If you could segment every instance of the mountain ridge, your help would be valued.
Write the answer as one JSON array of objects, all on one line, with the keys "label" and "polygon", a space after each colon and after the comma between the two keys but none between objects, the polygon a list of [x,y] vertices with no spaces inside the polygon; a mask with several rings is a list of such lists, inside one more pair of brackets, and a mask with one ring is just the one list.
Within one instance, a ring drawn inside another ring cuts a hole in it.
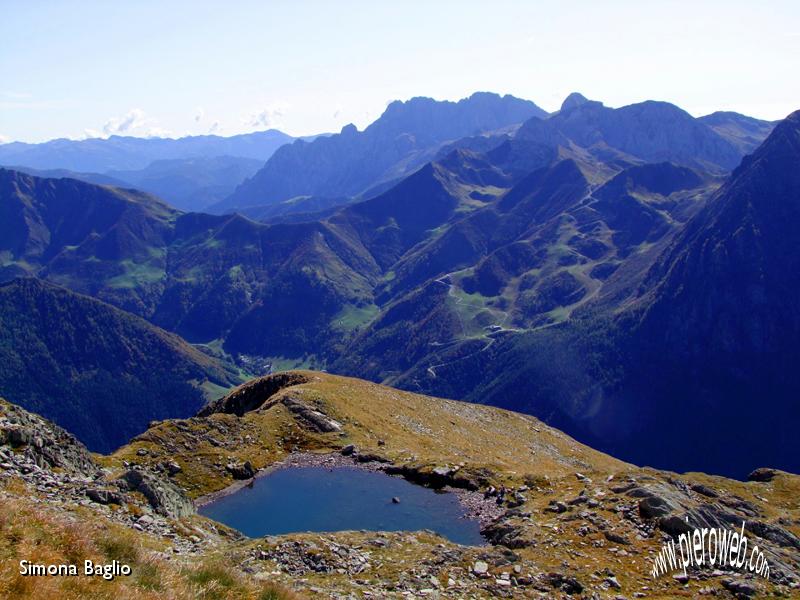
[{"label": "mountain ridge", "polygon": [[35,144],[15,142],[0,145],[0,164],[9,165],[14,164],[41,169],[62,168],[78,172],[104,172],[110,170],[130,170],[143,169],[155,160],[160,159],[226,155],[265,160],[280,146],[296,139],[276,129],[224,137],[216,135],[198,135],[179,138],[139,137],[115,135],[105,138],[90,138],[83,140],[74,140],[63,138]]},{"label": "mountain ridge", "polygon": [[532,102],[488,93],[477,93],[458,102],[439,101],[419,96],[406,102],[396,101],[388,105],[382,116],[360,133],[353,125],[345,126],[339,134],[306,143],[293,144],[280,151],[250,180],[243,183],[231,197],[213,208],[218,211],[230,210],[240,206],[263,205],[305,195],[355,196],[382,182],[390,181],[409,173],[432,158],[439,145],[454,139],[519,123],[531,116],[546,114]]},{"label": "mountain ridge", "polygon": [[218,361],[189,346],[181,339],[115,307],[38,279],[26,278],[0,284],[0,363],[0,387],[4,396],[61,424],[93,449],[109,451],[144,429],[153,418],[193,414],[205,401],[204,384],[210,389],[224,389],[237,381],[238,374]]}]

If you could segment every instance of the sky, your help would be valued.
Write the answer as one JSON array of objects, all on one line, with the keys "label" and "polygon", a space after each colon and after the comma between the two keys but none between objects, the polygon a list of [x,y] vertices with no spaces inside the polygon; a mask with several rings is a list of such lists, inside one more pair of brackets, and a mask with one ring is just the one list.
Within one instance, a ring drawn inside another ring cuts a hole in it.
[{"label": "sky", "polygon": [[212,133],[227,135],[277,128],[295,136],[335,131],[352,121],[360,130],[378,117],[390,101],[422,96],[454,101],[481,90],[527,98],[549,111],[557,110],[565,97],[576,90],[613,108],[648,99],[671,101],[696,116],[719,110],[732,110],[773,121],[800,107],[800,4],[797,0],[733,1],[501,1],[322,1],[34,0],[0,0],[0,142],[127,135],[172,137]]}]

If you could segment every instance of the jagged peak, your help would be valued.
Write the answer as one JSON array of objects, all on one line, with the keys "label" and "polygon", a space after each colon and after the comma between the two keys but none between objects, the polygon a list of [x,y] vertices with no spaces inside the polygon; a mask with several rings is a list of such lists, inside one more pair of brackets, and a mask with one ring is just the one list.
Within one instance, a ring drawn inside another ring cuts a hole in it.
[{"label": "jagged peak", "polygon": [[587,103],[590,102],[585,96],[578,92],[571,92],[563,102],[560,109],[562,112],[567,111]]}]

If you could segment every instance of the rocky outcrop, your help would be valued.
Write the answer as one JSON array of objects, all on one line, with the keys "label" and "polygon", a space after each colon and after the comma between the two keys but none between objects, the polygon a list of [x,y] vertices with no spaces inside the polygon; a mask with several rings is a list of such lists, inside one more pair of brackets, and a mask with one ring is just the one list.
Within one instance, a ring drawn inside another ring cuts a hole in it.
[{"label": "rocky outcrop", "polygon": [[766,555],[771,566],[771,578],[779,582],[788,582],[794,575],[795,569],[778,548],[784,548],[793,551],[800,549],[800,538],[779,524],[767,522],[763,517],[762,510],[751,502],[734,495],[722,496],[704,485],[688,485],[679,479],[670,479],[665,482],[632,482],[611,489],[616,493],[623,493],[629,498],[638,500],[638,515],[644,522],[656,527],[667,535],[675,537],[698,528],[709,528],[736,529],[744,524],[745,531],[769,543],[759,541],[758,545]]},{"label": "rocky outcrop", "polygon": [[292,414],[301,425],[317,433],[325,433],[341,431],[342,427],[340,423],[329,417],[319,410],[315,409],[306,402],[298,397],[287,396],[282,399],[282,403]]},{"label": "rocky outcrop", "polygon": [[256,470],[248,460],[243,463],[231,463],[226,466],[226,470],[231,473],[234,479],[239,480],[245,480],[253,478],[256,474]]},{"label": "rocky outcrop", "polygon": [[490,482],[491,473],[486,471],[473,469],[467,470],[456,467],[447,467],[432,465],[424,465],[405,464],[388,466],[383,470],[388,474],[399,475],[412,482],[434,488],[442,488],[447,486],[475,491],[486,486]]},{"label": "rocky outcrop", "polygon": [[275,399],[276,394],[284,389],[310,382],[309,377],[301,373],[287,372],[268,376],[257,379],[239,387],[228,395],[205,407],[197,416],[204,417],[216,413],[234,414],[241,417],[248,412],[270,408],[277,403],[283,404],[302,427],[316,433],[341,432],[342,424],[325,414],[320,408],[312,405],[298,394],[287,394]]},{"label": "rocky outcrop", "polygon": [[58,468],[75,475],[94,476],[99,472],[99,468],[84,445],[79,442],[75,437],[51,422],[20,407],[0,399],[0,445],[8,445],[16,452],[22,452],[40,468]]},{"label": "rocky outcrop", "polygon": [[526,536],[525,529],[523,522],[531,517],[531,513],[515,509],[510,509],[492,523],[481,530],[481,534],[493,545],[501,545],[511,549],[516,549],[523,548],[535,545],[535,541]]},{"label": "rocky outcrop", "polygon": [[105,505],[112,504],[122,505],[126,498],[120,493],[112,490],[93,488],[86,489],[86,496],[94,502]]},{"label": "rocky outcrop", "polygon": [[165,517],[177,518],[193,514],[195,510],[193,503],[180,489],[171,482],[162,479],[152,474],[136,469],[129,469],[116,481],[120,489],[140,493],[145,497],[155,512]]},{"label": "rocky outcrop", "polygon": [[309,382],[309,378],[301,373],[287,372],[262,377],[251,381],[237,388],[226,396],[205,406],[198,414],[199,417],[206,417],[216,413],[234,414],[241,417],[246,413],[263,407],[269,399],[280,391],[288,387]]},{"label": "rocky outcrop", "polygon": [[778,473],[775,469],[767,468],[759,468],[752,471],[748,476],[748,481],[763,482],[767,482],[771,481],[775,478]]}]

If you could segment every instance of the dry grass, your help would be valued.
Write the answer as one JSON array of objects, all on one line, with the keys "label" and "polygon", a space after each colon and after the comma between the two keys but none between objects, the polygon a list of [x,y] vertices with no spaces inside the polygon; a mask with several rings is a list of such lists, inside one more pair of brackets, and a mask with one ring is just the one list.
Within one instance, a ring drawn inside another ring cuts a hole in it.
[{"label": "dry grass", "polygon": [[[222,600],[244,599],[257,600],[297,600],[298,596],[282,587],[247,578],[229,566],[224,555],[204,557],[202,561],[189,559],[166,560],[154,551],[160,546],[158,540],[108,521],[93,513],[61,513],[20,500],[0,497],[0,598],[47,600],[95,599],[122,600],[148,600],[156,598]],[[40,564],[76,564],[80,576],[45,577],[20,575],[19,562],[24,559]],[[87,559],[104,564],[116,560],[131,566],[132,575],[108,581],[101,578],[82,576],[83,562]]]},{"label": "dry grass", "polygon": [[[604,488],[605,479],[612,474],[617,482],[629,477],[664,481],[676,474],[629,465],[581,444],[532,417],[485,406],[455,402],[413,394],[350,378],[306,371],[309,382],[283,389],[273,399],[289,394],[315,407],[342,424],[342,433],[315,434],[300,426],[280,402],[239,416],[217,414],[207,418],[163,422],[104,461],[113,468],[124,460],[143,463],[163,461],[166,454],[183,468],[174,480],[195,497],[227,487],[233,481],[223,467],[231,460],[248,460],[259,470],[278,461],[294,449],[324,452],[336,451],[346,444],[356,444],[361,451],[381,455],[399,464],[460,466],[464,470],[483,470],[491,474],[492,483],[525,484],[532,488],[524,508],[535,516],[521,523],[525,536],[536,541],[534,546],[516,551],[543,572],[564,571],[575,574],[585,584],[597,583],[599,569],[611,568],[626,591],[647,588],[650,598],[693,597],[706,582],[693,579],[687,587],[679,589],[670,577],[654,582],[649,573],[652,555],[660,549],[661,538],[637,539],[637,531],[618,514],[615,501],[605,503],[593,511],[630,542],[617,555],[610,551],[614,545],[595,527],[589,535],[579,529],[587,520],[573,517],[585,509],[579,508],[568,515],[556,515],[546,509],[551,500],[570,500],[586,486],[574,475],[578,471],[594,479],[587,489]],[[782,517],[788,530],[800,535],[800,477],[785,474],[768,483],[746,483],[692,472],[678,477],[688,483],[703,483],[727,495],[734,494],[760,507],[767,521]],[[441,540],[422,537],[414,543],[397,542],[385,550],[371,549],[382,579],[397,580],[403,572],[428,562]],[[308,573],[306,586],[317,585],[325,589],[350,589],[346,576]],[[369,546],[365,535],[353,532],[324,536],[353,545]],[[138,456],[136,451],[144,447],[158,456]],[[220,424],[227,430],[225,436],[214,433]],[[218,443],[208,442],[209,433]]]},{"label": "dry grass", "polygon": [[[445,400],[401,391],[356,379],[313,372],[303,372],[311,381],[279,391],[277,395],[292,394],[317,407],[343,425],[343,433],[314,434],[300,427],[279,402],[267,409],[249,412],[242,417],[220,414],[205,418],[163,422],[104,460],[108,466],[120,466],[123,460],[135,463],[159,462],[167,455],[181,465],[182,471],[174,479],[194,498],[222,489],[234,482],[223,466],[232,460],[249,461],[259,470],[282,459],[295,448],[308,451],[333,451],[353,442],[363,451],[385,456],[399,464],[447,465],[489,472],[496,483],[520,483],[528,479],[569,477],[576,471],[601,475],[626,470],[629,465],[593,450],[532,417],[492,407]],[[144,457],[136,455],[141,448],[147,448],[152,454]],[[226,427],[226,435],[215,432],[218,425]],[[169,451],[170,444],[180,449],[177,456]],[[224,444],[218,445],[207,442],[209,436]]]}]

